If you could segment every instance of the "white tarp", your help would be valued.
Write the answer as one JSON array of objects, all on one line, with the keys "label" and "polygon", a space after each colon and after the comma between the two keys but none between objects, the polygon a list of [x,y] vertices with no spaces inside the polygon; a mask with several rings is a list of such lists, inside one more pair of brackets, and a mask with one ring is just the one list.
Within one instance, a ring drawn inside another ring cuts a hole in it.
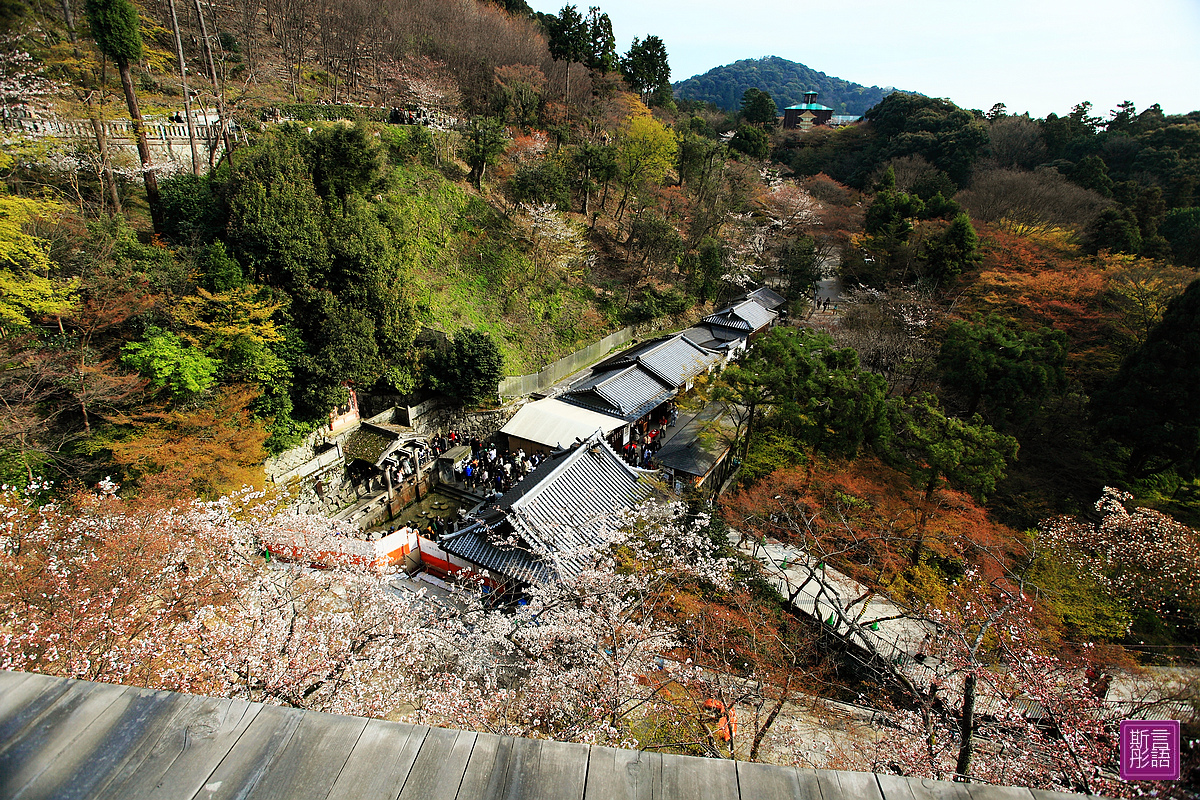
[{"label": "white tarp", "polygon": [[600,430],[607,434],[625,425],[625,420],[572,405],[553,398],[547,398],[524,405],[500,431],[505,434],[553,448],[570,446],[577,438],[582,440]]}]

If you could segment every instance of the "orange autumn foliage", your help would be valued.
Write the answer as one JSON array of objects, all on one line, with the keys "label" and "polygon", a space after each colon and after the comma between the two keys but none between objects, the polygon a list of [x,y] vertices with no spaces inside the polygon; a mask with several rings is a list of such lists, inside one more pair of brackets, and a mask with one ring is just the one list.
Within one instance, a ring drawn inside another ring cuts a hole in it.
[{"label": "orange autumn foliage", "polygon": [[966,312],[995,313],[1030,328],[1048,327],[1065,332],[1069,338],[1068,375],[1089,384],[1114,367],[1119,357],[1112,350],[1113,313],[1105,301],[1107,284],[1104,270],[1069,246],[1052,237],[1020,236],[992,226],[986,226],[981,229],[980,250],[983,257],[978,269],[964,278],[967,286],[963,299]]},{"label": "orange autumn foliage", "polygon": [[[872,456],[851,461],[829,460],[777,471],[771,477],[728,497],[724,504],[725,520],[733,527],[754,540],[765,536],[787,542],[825,559],[840,570],[868,586],[885,590],[899,581],[913,578],[909,559],[924,499],[924,491],[915,487],[909,477]],[[986,511],[967,494],[943,487],[934,493],[933,506],[925,528],[924,547],[944,565],[979,569],[983,575],[999,577],[1026,549],[1023,535],[990,519]]]},{"label": "orange autumn foliage", "polygon": [[248,485],[261,487],[263,483],[264,444],[269,434],[260,420],[254,419],[249,407],[257,395],[251,387],[228,387],[217,393],[208,404],[194,409],[172,409],[146,412],[136,417],[114,418],[116,423],[129,426],[130,435],[110,444],[113,459],[141,488],[169,492],[182,490],[202,497],[213,498]]}]

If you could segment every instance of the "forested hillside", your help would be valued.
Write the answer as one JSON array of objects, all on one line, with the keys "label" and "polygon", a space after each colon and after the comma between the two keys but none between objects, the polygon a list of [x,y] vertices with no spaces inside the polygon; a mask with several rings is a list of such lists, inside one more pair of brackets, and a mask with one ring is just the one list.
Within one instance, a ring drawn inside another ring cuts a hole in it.
[{"label": "forested hillside", "polygon": [[860,116],[894,90],[890,88],[868,87],[827,75],[804,65],[776,56],[769,56],[755,59],[746,59],[712,69],[701,75],[694,76],[672,85],[678,98],[711,103],[727,111],[737,110],[746,89],[756,88],[770,94],[780,109],[802,102],[805,91],[818,91],[818,103],[834,108],[834,114]]}]

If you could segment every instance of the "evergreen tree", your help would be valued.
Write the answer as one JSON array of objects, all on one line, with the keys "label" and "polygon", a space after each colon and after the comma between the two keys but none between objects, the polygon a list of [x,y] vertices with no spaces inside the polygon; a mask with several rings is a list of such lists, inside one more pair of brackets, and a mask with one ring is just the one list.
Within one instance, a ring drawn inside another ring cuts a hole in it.
[{"label": "evergreen tree", "polygon": [[1067,338],[1065,333],[1047,328],[1036,331],[1019,331],[997,316],[986,318],[977,315],[970,320],[959,320],[949,326],[938,357],[939,377],[944,386],[962,395],[967,403],[966,415],[973,416],[983,400],[992,414],[1001,420],[1019,410],[1034,407],[1050,392],[1064,386]]},{"label": "evergreen tree", "polygon": [[742,96],[741,107],[742,117],[746,123],[762,125],[775,125],[777,108],[770,94],[757,88],[748,88]]},{"label": "evergreen tree", "polygon": [[649,35],[644,40],[634,39],[630,48],[621,63],[621,72],[630,87],[644,96],[650,94],[669,84],[670,69],[666,47],[658,36]]},{"label": "evergreen tree", "polygon": [[929,276],[940,282],[944,282],[959,274],[981,258],[978,252],[978,236],[966,213],[962,212],[955,216],[945,233],[929,245],[927,253]]},{"label": "evergreen tree", "polygon": [[891,457],[907,463],[917,481],[925,490],[910,559],[914,565],[920,560],[926,526],[932,509],[934,494],[944,480],[967,491],[982,501],[994,490],[998,482],[1003,479],[1008,462],[1016,458],[1018,447],[1017,439],[998,433],[977,415],[966,421],[946,415],[935,397],[925,394],[909,400],[901,400],[894,409],[894,420],[891,426],[894,436],[888,444],[887,451]]},{"label": "evergreen tree", "polygon": [[163,227],[163,217],[157,181],[131,72],[131,65],[142,58],[143,47],[139,26],[139,16],[136,7],[128,0],[87,0],[86,10],[93,37],[99,49],[116,63],[127,104],[135,130],[147,196],[155,230],[161,232]]},{"label": "evergreen tree", "polygon": [[488,166],[496,163],[498,156],[503,152],[507,142],[507,138],[503,125],[495,118],[477,117],[470,121],[464,132],[463,158],[471,169],[471,178],[477,189],[482,190],[482,183]]},{"label": "evergreen tree", "polygon": [[1149,334],[1145,343],[1127,357],[1110,385],[1097,396],[1094,406],[1101,416],[1103,428],[1116,440],[1129,448],[1128,466],[1132,475],[1138,477],[1172,469],[1187,477],[1200,476],[1200,372],[1200,284],[1200,279],[1189,285],[1184,293],[1170,303],[1161,321]]},{"label": "evergreen tree", "polygon": [[615,39],[610,18],[606,13],[601,13],[600,8],[594,6],[589,8],[586,24],[588,33],[588,48],[583,61],[590,69],[605,73],[613,72],[618,63],[618,58]]},{"label": "evergreen tree", "polygon": [[450,347],[435,359],[433,381],[438,390],[466,405],[475,405],[487,400],[494,400],[497,394],[498,385],[504,376],[503,355],[488,332],[463,329],[455,334]]},{"label": "evergreen tree", "polygon": [[565,78],[564,99],[569,101],[570,67],[572,63],[582,61],[590,50],[590,34],[587,22],[572,4],[563,7],[557,17],[545,17],[544,22],[548,36],[548,47],[553,60],[565,62]]}]

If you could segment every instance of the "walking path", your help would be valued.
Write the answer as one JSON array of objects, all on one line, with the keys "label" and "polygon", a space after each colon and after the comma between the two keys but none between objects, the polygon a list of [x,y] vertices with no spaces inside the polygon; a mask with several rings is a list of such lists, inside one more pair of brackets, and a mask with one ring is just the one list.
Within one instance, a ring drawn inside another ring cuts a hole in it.
[{"label": "walking path", "polygon": [[735,531],[730,531],[729,540],[735,548],[751,556],[764,565],[767,579],[792,605],[803,613],[826,624],[833,633],[866,650],[897,662],[906,662],[921,653],[922,645],[933,633],[932,623],[906,617],[900,607],[798,548],[772,539],[753,541]]}]

